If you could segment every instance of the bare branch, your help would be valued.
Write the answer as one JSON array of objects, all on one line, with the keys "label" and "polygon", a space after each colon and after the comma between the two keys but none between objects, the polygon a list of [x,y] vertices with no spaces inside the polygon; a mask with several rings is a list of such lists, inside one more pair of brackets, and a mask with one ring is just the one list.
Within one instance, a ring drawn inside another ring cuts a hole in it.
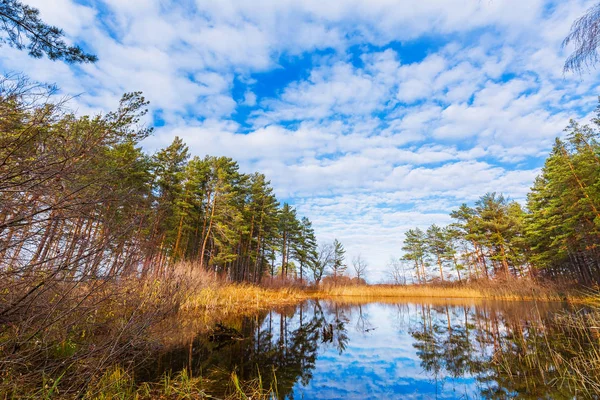
[{"label": "bare branch", "polygon": [[575,50],[570,54],[565,63],[564,68],[564,72],[575,72],[580,73],[585,69],[593,68],[598,62],[600,58],[597,50],[600,43],[600,3],[592,7],[581,17],[576,20],[572,25],[569,33],[563,42],[563,48],[570,44],[575,44]]}]

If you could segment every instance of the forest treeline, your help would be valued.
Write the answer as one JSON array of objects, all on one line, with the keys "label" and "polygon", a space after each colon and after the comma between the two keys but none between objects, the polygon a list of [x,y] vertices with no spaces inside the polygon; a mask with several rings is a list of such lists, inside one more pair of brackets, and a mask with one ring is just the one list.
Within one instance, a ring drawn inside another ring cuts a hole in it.
[{"label": "forest treeline", "polygon": [[124,95],[117,111],[98,116],[77,116],[69,111],[63,103],[51,103],[47,88],[34,84],[23,78],[14,76],[2,79],[0,102],[0,271],[4,278],[22,278],[35,274],[50,279],[82,280],[119,276],[164,277],[177,262],[186,261],[190,268],[200,268],[233,281],[259,282],[266,276],[309,278],[318,282],[329,267],[336,273],[344,254],[332,250],[341,244],[323,246],[319,253],[310,219],[298,216],[294,208],[286,203],[280,206],[266,177],[259,173],[243,174],[234,160],[226,157],[190,157],[187,146],[178,137],[167,147],[151,155],[145,154],[138,145],[153,131],[141,124],[140,119],[146,112],[146,102],[139,92]]},{"label": "forest treeline", "polygon": [[563,140],[557,138],[541,172],[533,184],[524,207],[500,194],[486,193],[471,207],[464,203],[450,214],[454,222],[444,227],[433,225],[424,231],[417,228],[406,231],[403,247],[404,254],[403,259],[412,265],[417,282],[425,282],[431,279],[444,281],[448,270],[454,271],[458,280],[518,277],[540,277],[589,285],[600,283],[600,105],[590,125],[582,125],[573,120],[565,130],[566,134]]}]

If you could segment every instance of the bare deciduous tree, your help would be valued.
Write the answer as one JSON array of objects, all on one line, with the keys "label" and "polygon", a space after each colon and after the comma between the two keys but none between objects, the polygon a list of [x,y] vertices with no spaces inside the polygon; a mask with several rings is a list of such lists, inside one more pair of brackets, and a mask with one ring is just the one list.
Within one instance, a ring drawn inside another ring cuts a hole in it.
[{"label": "bare deciduous tree", "polygon": [[335,253],[334,248],[332,244],[327,243],[325,244],[319,245],[316,255],[316,258],[309,264],[309,268],[312,272],[313,278],[316,284],[319,284],[327,268],[331,266],[334,260]]},{"label": "bare deciduous tree", "polygon": [[356,278],[360,280],[364,278],[366,271],[368,267],[368,264],[361,254],[360,254],[352,258],[352,264],[355,274]]},{"label": "bare deciduous tree", "polygon": [[407,284],[406,269],[398,257],[392,256],[389,261],[387,265],[387,273],[390,279],[393,284],[403,285]]},{"label": "bare deciduous tree", "polygon": [[585,68],[590,68],[595,66],[600,59],[600,57],[597,50],[600,44],[600,2],[592,7],[581,17],[574,21],[568,35],[563,42],[563,47],[573,43],[576,49],[570,54],[565,63],[564,68],[565,71],[581,72]]}]

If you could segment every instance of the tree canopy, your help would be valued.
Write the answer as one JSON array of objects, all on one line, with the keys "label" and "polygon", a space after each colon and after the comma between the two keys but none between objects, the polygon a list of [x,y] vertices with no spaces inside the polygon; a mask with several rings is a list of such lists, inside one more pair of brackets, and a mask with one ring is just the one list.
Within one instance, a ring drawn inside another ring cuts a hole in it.
[{"label": "tree canopy", "polygon": [[266,177],[260,173],[246,174],[240,172],[238,163],[227,157],[190,157],[188,147],[176,136],[170,145],[152,154],[143,153],[138,143],[153,132],[138,123],[148,104],[139,92],[124,95],[118,111],[96,116],[79,116],[65,111],[64,106],[28,98],[34,87],[5,78],[0,100],[0,258],[3,264],[2,274],[23,276],[49,270],[57,272],[52,279],[72,278],[91,279],[128,275],[166,275],[180,262],[188,263],[190,269],[200,268],[234,281],[259,282],[279,265],[282,278],[295,278],[298,269],[302,277],[316,258],[316,240],[310,219],[298,217],[295,209],[287,203],[280,206]]},{"label": "tree canopy", "polygon": [[600,176],[600,105],[590,125],[583,125],[571,120],[564,139],[556,139],[554,146],[528,195],[525,207],[497,193],[486,193],[472,206],[463,204],[449,215],[456,221],[444,229],[433,224],[425,233],[417,228],[406,231],[403,249],[404,259],[412,263],[417,281],[423,282],[428,280],[428,267],[436,267],[438,279],[443,280],[445,271],[453,269],[461,280],[461,270],[470,279],[544,277],[555,279],[575,281],[584,284],[600,284]]}]

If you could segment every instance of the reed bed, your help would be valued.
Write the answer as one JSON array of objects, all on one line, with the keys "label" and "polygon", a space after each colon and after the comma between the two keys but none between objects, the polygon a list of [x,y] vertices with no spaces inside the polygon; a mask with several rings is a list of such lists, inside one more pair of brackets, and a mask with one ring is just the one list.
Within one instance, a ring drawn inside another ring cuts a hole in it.
[{"label": "reed bed", "polygon": [[263,310],[294,304],[307,299],[310,295],[300,287],[294,286],[292,282],[281,282],[277,279],[278,287],[273,282],[270,287],[266,285],[257,285],[246,283],[234,283],[228,282],[223,278],[206,271],[193,264],[187,263],[178,263],[174,268],[174,274],[177,280],[186,283],[181,289],[183,297],[179,307],[180,314],[188,315],[198,313],[217,313],[221,316],[251,314]]},{"label": "reed bed", "polygon": [[555,364],[565,366],[561,371],[561,378],[564,384],[579,388],[584,394],[596,396],[600,395],[600,308],[595,307],[590,310],[581,310],[576,313],[565,314],[558,318],[557,322],[562,328],[562,339],[559,344],[554,343],[550,346],[553,356],[557,361]]},{"label": "reed bed", "polygon": [[583,292],[569,291],[562,291],[552,286],[546,286],[530,282],[516,281],[504,281],[502,282],[492,282],[464,284],[440,284],[418,285],[384,285],[324,286],[315,294],[319,297],[353,297],[366,299],[397,298],[472,298],[506,300],[530,300],[553,301],[571,301],[578,302],[588,299],[589,295]]},{"label": "reed bed", "polygon": [[205,287],[187,297],[180,307],[181,312],[185,313],[204,312],[218,312],[222,317],[231,314],[249,314],[263,310],[289,305],[293,305],[310,297],[308,293],[296,288],[288,287],[274,289],[270,289],[248,284],[229,284],[223,285]]}]

